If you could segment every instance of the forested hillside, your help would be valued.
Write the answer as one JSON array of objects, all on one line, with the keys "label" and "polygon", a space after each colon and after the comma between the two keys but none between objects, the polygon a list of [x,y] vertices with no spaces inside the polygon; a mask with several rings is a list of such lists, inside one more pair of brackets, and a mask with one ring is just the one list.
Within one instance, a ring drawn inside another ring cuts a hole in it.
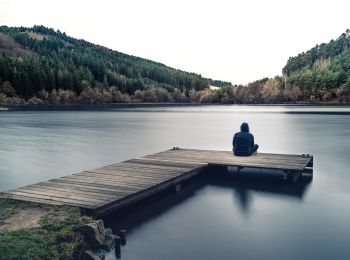
[{"label": "forested hillside", "polygon": [[303,97],[316,100],[325,101],[345,98],[349,96],[350,74],[350,30],[348,30],[335,40],[332,40],[328,43],[324,43],[317,45],[313,48],[294,57],[289,58],[288,62],[283,69],[283,73],[287,79],[287,83],[294,86],[299,87],[302,93]]},{"label": "forested hillside", "polygon": [[313,48],[294,57],[290,57],[282,71],[283,75],[271,79],[267,78],[255,81],[245,86],[238,86],[234,93],[234,102],[239,103],[272,103],[295,102],[350,102],[350,31],[348,30],[335,40],[317,45]]},{"label": "forested hillside", "polygon": [[0,103],[24,103],[27,99],[31,103],[96,103],[119,102],[149,102],[188,101],[191,93],[197,91],[205,90],[211,85],[221,86],[230,85],[229,82],[207,79],[198,74],[185,72],[180,70],[174,69],[159,63],[111,50],[82,40],[78,40],[68,36],[64,33],[42,26],[34,26],[33,28],[0,26]]}]

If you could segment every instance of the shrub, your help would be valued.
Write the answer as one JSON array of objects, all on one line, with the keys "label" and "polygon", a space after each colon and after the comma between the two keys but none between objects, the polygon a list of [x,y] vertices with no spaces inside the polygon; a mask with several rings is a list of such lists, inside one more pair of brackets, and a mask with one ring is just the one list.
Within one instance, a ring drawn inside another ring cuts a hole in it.
[{"label": "shrub", "polygon": [[173,100],[176,102],[186,102],[189,100],[186,97],[180,90],[176,89],[172,95],[173,96]]},{"label": "shrub", "polygon": [[208,93],[200,97],[199,103],[212,103],[213,101],[213,96],[209,91]]},{"label": "shrub", "polygon": [[80,94],[78,99],[80,103],[85,104],[91,104],[95,103],[95,93],[94,89],[90,86],[88,86],[84,88],[84,89]]},{"label": "shrub", "polygon": [[149,88],[143,91],[143,101],[146,102],[155,102],[159,101],[157,99],[157,93],[155,89],[153,88]]},{"label": "shrub", "polygon": [[137,102],[135,103],[142,102],[143,100],[143,92],[140,90],[136,90],[134,93],[133,97],[131,98],[136,101],[137,99]]},{"label": "shrub", "polygon": [[57,93],[57,96],[60,101],[61,104],[70,104],[75,103],[77,102],[77,98],[75,92],[70,90],[67,90],[59,89]]},{"label": "shrub", "polygon": [[50,104],[54,104],[54,105],[62,103],[61,102],[60,98],[57,94],[57,93],[56,89],[53,89],[49,95],[49,98],[48,96]]},{"label": "shrub", "polygon": [[158,103],[159,102],[172,102],[174,101],[173,98],[166,89],[162,88],[156,88],[156,94]]},{"label": "shrub", "polygon": [[29,99],[28,99],[27,103],[30,105],[42,105],[44,102],[39,98],[35,96],[33,97]]},{"label": "shrub", "polygon": [[16,93],[15,89],[14,89],[9,81],[5,81],[1,87],[0,88],[0,92],[7,96],[8,97],[14,97],[15,95],[15,91]]}]

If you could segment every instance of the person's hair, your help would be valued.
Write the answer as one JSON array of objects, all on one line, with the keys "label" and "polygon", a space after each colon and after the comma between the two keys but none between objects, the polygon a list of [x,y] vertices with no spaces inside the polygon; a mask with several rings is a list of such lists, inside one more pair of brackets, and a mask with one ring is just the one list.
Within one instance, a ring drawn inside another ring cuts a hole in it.
[{"label": "person's hair", "polygon": [[241,125],[241,127],[240,127],[242,132],[249,132],[249,127],[248,123],[243,122]]}]

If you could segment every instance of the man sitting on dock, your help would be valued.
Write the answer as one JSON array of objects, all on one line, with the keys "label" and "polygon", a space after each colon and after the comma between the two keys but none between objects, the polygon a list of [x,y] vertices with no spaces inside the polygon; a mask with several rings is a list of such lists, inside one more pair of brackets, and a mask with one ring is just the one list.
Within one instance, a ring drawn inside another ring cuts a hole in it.
[{"label": "man sitting on dock", "polygon": [[232,144],[233,146],[233,151],[234,155],[239,156],[249,156],[253,154],[257,154],[257,150],[259,146],[256,144],[254,144],[254,137],[249,131],[249,126],[248,124],[244,122],[241,126],[241,131],[236,133],[235,134],[233,138]]}]

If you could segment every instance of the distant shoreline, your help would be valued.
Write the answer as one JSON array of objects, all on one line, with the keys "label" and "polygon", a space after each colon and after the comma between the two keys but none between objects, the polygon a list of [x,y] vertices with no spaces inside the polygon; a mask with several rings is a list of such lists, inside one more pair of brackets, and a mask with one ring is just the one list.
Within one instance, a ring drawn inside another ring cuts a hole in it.
[{"label": "distant shoreline", "polygon": [[299,103],[282,103],[260,104],[233,104],[211,103],[119,103],[97,104],[75,104],[43,105],[26,105],[8,106],[0,107],[0,112],[5,111],[78,111],[99,110],[103,110],[123,108],[138,108],[161,107],[191,107],[214,106],[266,106],[264,107],[272,106],[270,107],[277,106],[317,106],[337,106],[341,107],[346,106],[350,106],[350,103],[326,102],[312,102],[314,103],[306,102],[301,102]]}]

